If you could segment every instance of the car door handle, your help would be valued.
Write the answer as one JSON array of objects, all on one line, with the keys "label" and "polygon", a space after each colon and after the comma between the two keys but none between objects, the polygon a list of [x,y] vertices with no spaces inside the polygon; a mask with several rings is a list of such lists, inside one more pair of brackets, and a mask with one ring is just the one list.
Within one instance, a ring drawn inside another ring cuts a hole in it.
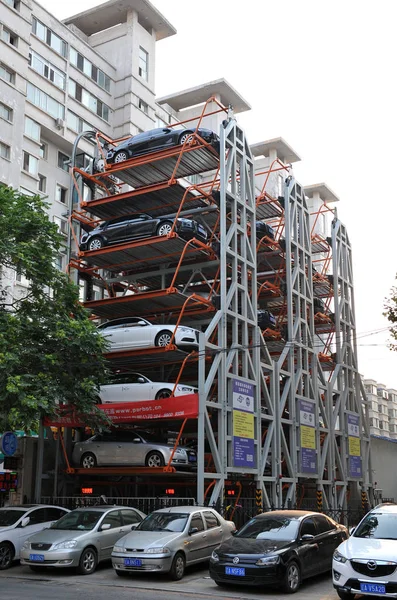
[{"label": "car door handle", "polygon": [[208,536],[205,534],[204,533],[202,537],[205,538]]},{"label": "car door handle", "polygon": [[120,445],[119,445],[116,447],[120,449],[123,447]]}]

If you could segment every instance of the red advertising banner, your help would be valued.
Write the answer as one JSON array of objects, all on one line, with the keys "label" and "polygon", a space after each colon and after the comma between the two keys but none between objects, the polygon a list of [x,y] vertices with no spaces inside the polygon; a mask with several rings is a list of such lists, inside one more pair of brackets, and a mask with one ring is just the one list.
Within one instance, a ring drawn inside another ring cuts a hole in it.
[{"label": "red advertising banner", "polygon": [[[150,401],[142,401],[102,404],[96,407],[105,412],[114,424],[139,422],[149,420],[176,420],[188,418],[197,418],[198,414],[198,394],[190,394],[186,395]],[[74,413],[70,412],[63,415],[61,411],[56,417],[44,419],[44,426],[61,427],[82,427],[86,425],[79,421]]]}]

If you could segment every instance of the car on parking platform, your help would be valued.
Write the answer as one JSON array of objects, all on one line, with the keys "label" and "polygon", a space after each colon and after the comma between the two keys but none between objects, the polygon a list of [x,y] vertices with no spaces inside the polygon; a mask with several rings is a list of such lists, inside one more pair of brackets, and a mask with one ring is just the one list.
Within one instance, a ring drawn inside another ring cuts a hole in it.
[{"label": "car on parking platform", "polygon": [[[171,217],[152,217],[145,213],[142,213],[133,215],[120,217],[110,220],[104,222],[94,229],[83,234],[81,238],[80,247],[80,251],[88,251],[99,250],[105,246],[153,236],[166,236],[170,234],[174,225],[175,219]],[[188,241],[194,238],[206,244],[208,237],[208,233],[205,227],[194,220],[185,218],[178,218],[176,221],[174,231],[182,238]]]},{"label": "car on parking platform", "polygon": [[385,503],[378,506],[368,512],[355,529],[351,530],[351,536],[336,549],[333,558],[332,572],[333,576],[333,584],[339,597],[343,600],[354,600],[356,593],[361,598],[369,597],[397,598],[397,504]]},{"label": "car on parking platform", "polygon": [[276,318],[270,311],[266,310],[258,310],[257,315],[257,319],[258,325],[262,331],[263,330],[270,328],[271,329],[276,329],[277,327],[277,320]]},{"label": "car on parking platform", "polygon": [[76,509],[70,512],[50,527],[28,538],[23,545],[21,552],[21,564],[29,566],[32,570],[37,571],[51,567],[61,568],[76,567],[80,574],[87,575],[94,572],[99,562],[109,559],[114,545],[122,537],[142,522],[146,515],[137,509],[124,506],[111,506],[107,505]]},{"label": "car on parking platform", "polygon": [[[104,466],[132,466],[163,467],[168,463],[175,445],[160,441],[154,433],[136,429],[117,429],[107,432],[99,433],[82,442],[76,442],[73,449],[72,460],[74,464],[86,469]],[[197,455],[194,450],[183,446],[177,446],[172,459],[171,466],[191,469],[197,467]]]},{"label": "car on parking platform", "polygon": [[36,532],[48,527],[54,522],[69,512],[69,510],[63,507],[47,505],[30,505],[26,504],[0,508],[0,570],[7,569],[12,565],[13,561],[20,558],[20,551],[27,538]]},{"label": "car on parking platform", "polygon": [[108,150],[106,157],[106,161],[110,164],[114,163],[118,164],[128,160],[133,157],[173,146],[187,144],[194,139],[193,133],[197,133],[203,140],[212,144],[216,147],[219,140],[219,136],[211,130],[203,128],[191,129],[164,127],[142,132],[122,142],[117,146]]},{"label": "car on parking platform", "polygon": [[146,400],[156,400],[170,397],[174,390],[174,396],[179,396],[189,394],[198,394],[198,388],[181,383],[175,384],[171,382],[153,382],[145,376],[139,373],[123,373],[114,375],[108,384],[100,386],[99,398],[101,403],[105,404],[110,403],[126,402]]},{"label": "car on parking platform", "polygon": [[210,575],[219,586],[230,584],[244,585],[281,586],[288,593],[293,593],[298,590],[303,579],[331,570],[333,552],[340,542],[348,538],[348,529],[322,514],[306,511],[292,511],[286,510],[268,512],[256,516],[248,522],[229,540],[214,550],[210,562]]},{"label": "car on parking platform", "polygon": [[186,566],[207,561],[215,547],[229,539],[235,530],[234,522],[226,520],[212,508],[192,506],[180,506],[156,510],[145,519],[134,532],[129,533],[118,541],[113,550],[112,557],[112,564],[118,576],[127,576],[132,573],[141,572],[168,572],[173,580],[179,580],[183,577]]},{"label": "car on parking platform", "polygon": [[256,221],[256,237],[257,241],[258,241],[265,237],[269,238],[272,240],[276,239],[275,238],[275,231],[273,227],[272,227],[264,221]]},{"label": "car on parking platform", "polygon": [[179,348],[189,351],[198,347],[199,339],[199,331],[189,327],[166,324],[162,325],[155,325],[143,318],[139,317],[127,317],[108,321],[98,326],[97,331],[107,339],[110,344],[109,352],[113,352],[151,347],[166,347],[172,342]]}]

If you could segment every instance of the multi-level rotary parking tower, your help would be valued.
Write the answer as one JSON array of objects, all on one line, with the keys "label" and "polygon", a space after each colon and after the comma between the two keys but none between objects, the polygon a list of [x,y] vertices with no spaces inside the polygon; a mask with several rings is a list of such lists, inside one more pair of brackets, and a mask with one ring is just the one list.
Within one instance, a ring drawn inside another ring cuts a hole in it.
[{"label": "multi-level rotary parking tower", "polygon": [[[142,316],[157,324],[189,325],[201,331],[199,349],[187,354],[170,342],[169,346],[113,352],[107,356],[111,368],[127,372],[137,370],[162,380],[193,382],[199,389],[198,417],[187,421],[150,420],[150,425],[196,444],[199,464],[196,473],[172,473],[165,466],[165,475],[179,481],[178,495],[193,494],[199,503],[221,501],[230,483],[238,488],[238,497],[256,498],[259,511],[274,506],[315,506],[326,509],[345,509],[349,498],[358,505],[371,487],[368,414],[365,396],[357,368],[357,358],[351,250],[345,227],[326,205],[310,216],[304,190],[294,178],[290,166],[277,159],[264,171],[257,168],[244,132],[230,110],[218,104],[217,110],[222,117],[219,145],[206,143],[196,132],[184,144],[142,155],[119,164],[105,165],[102,171],[90,174],[73,166],[73,180],[79,198],[70,220],[76,244],[81,226],[88,230],[101,221],[142,212],[154,216],[191,217],[204,226],[209,234],[207,244],[194,239],[186,242],[173,230],[166,236],[149,237],[72,255],[70,265],[86,283],[85,305],[97,319]],[[150,470],[129,470],[129,476],[145,490],[154,483]],[[315,231],[318,214],[331,213],[330,235],[324,238]],[[104,158],[103,145],[116,143],[97,131],[88,133],[98,143],[98,157]],[[272,326],[258,327],[258,311],[269,311],[275,317]],[[256,221],[262,221],[273,226],[274,235],[256,236]],[[217,101],[209,99],[196,125],[201,125]],[[82,182],[92,190],[92,199],[84,201],[81,192]],[[102,290],[99,299],[91,299],[92,281]],[[282,188],[274,195],[274,177],[282,174]],[[200,182],[193,184],[188,179],[201,174]]]}]

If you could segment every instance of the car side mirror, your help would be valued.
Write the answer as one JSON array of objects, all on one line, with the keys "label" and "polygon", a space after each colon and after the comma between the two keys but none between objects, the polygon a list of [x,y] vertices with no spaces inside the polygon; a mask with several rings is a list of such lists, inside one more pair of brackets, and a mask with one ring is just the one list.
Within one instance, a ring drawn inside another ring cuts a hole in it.
[{"label": "car side mirror", "polygon": [[192,527],[189,531],[189,535],[192,535],[198,532],[200,530],[196,527]]},{"label": "car side mirror", "polygon": [[314,535],[310,534],[303,534],[305,535],[301,536],[301,542],[308,542],[313,540],[314,539]]},{"label": "car side mirror", "polygon": [[163,131],[165,133],[170,133],[171,131],[171,129],[169,128],[164,128]]},{"label": "car side mirror", "polygon": [[139,523],[135,523],[131,525],[131,530],[135,530],[137,527]]},{"label": "car side mirror", "polygon": [[141,439],[139,438],[135,438],[131,441],[134,443],[141,443]]},{"label": "car side mirror", "polygon": [[137,382],[141,384],[145,383],[145,379],[143,377],[139,377],[137,380]]},{"label": "car side mirror", "polygon": [[110,529],[111,528],[111,524],[109,523],[105,523],[107,524],[104,524],[100,526],[99,531],[105,531]]},{"label": "car side mirror", "polygon": [[26,527],[30,522],[30,517],[28,516],[26,517],[24,517],[21,522],[21,527]]}]

